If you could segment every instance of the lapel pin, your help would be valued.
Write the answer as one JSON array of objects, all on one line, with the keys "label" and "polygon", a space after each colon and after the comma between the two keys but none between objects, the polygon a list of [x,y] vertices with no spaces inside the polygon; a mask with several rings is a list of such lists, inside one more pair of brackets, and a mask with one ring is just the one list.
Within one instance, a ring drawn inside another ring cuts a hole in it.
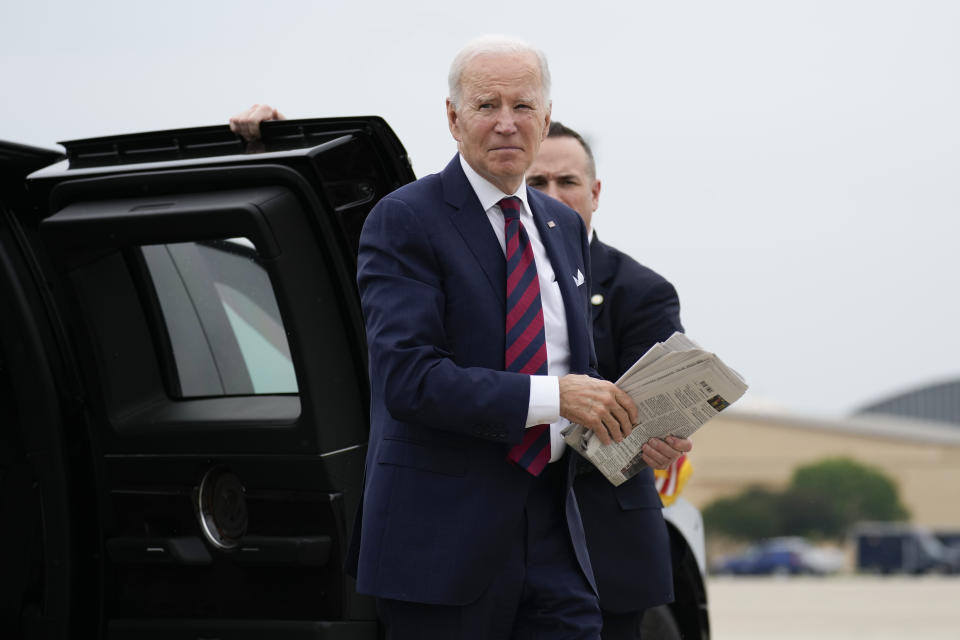
[{"label": "lapel pin", "polygon": [[601,305],[604,300],[603,294],[595,294],[591,297],[590,301],[592,305],[597,306]]},{"label": "lapel pin", "polygon": [[547,221],[547,224],[548,228],[554,228],[556,225],[554,221],[550,220],[551,221]]}]

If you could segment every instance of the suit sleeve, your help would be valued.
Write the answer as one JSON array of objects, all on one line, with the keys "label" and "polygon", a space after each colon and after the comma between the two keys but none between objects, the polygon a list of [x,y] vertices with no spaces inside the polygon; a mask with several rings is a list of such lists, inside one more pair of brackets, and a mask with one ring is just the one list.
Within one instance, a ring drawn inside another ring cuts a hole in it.
[{"label": "suit sleeve", "polygon": [[368,217],[361,235],[358,262],[358,281],[367,332],[373,395],[381,394],[386,408],[394,419],[502,442],[519,442],[523,435],[529,396],[529,376],[486,368],[458,366],[452,359],[444,324],[445,295],[442,278],[443,268],[417,215],[406,202],[388,197],[380,201]]}]

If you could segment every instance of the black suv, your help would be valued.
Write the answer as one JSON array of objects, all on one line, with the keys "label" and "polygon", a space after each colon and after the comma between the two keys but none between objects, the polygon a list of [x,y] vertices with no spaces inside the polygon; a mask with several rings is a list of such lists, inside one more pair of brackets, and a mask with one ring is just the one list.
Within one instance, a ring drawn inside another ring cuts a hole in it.
[{"label": "black suv", "polygon": [[[370,599],[356,595],[343,561],[361,490],[368,426],[368,388],[362,319],[355,284],[356,250],[362,221],[379,198],[415,177],[402,145],[384,121],[375,117],[266,122],[257,152],[222,126],[63,142],[67,154],[0,142],[0,614],[0,636],[14,638],[377,638],[377,622]],[[690,622],[685,638],[707,637],[703,584],[682,535],[673,530],[678,585],[674,619]]]}]

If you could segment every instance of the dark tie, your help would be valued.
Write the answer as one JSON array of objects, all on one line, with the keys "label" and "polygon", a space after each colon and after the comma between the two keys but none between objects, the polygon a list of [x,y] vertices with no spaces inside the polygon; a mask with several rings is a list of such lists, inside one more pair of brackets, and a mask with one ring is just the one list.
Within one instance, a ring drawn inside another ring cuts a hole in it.
[{"label": "dark tie", "polygon": [[[547,357],[543,315],[541,302],[539,281],[531,244],[519,217],[522,205],[521,201],[514,196],[498,201],[504,215],[507,274],[506,334],[505,367],[507,371],[531,375],[547,375]],[[550,460],[551,453],[549,425],[541,424],[526,429],[522,442],[511,448],[508,458],[535,476],[539,475]]]}]

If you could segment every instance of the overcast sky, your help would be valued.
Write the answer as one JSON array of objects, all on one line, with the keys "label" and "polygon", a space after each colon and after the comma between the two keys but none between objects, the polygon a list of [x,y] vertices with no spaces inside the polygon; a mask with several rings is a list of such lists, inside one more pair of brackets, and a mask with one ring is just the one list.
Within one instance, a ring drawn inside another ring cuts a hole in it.
[{"label": "overcast sky", "polygon": [[290,117],[380,114],[395,129],[412,157],[418,176],[440,170],[456,150],[443,117],[447,63],[464,42],[487,32],[522,36],[547,52],[553,74],[553,117],[581,131],[594,144],[603,188],[596,224],[600,237],[673,280],[680,292],[687,333],[741,372],[752,386],[744,406],[778,407],[814,416],[840,416],[888,394],[960,377],[960,304],[957,293],[960,268],[960,1],[796,0],[645,2],[371,2],[183,2],[30,2],[0,4],[0,87],[0,139],[51,147],[59,140],[218,123],[256,101],[276,104]]}]

